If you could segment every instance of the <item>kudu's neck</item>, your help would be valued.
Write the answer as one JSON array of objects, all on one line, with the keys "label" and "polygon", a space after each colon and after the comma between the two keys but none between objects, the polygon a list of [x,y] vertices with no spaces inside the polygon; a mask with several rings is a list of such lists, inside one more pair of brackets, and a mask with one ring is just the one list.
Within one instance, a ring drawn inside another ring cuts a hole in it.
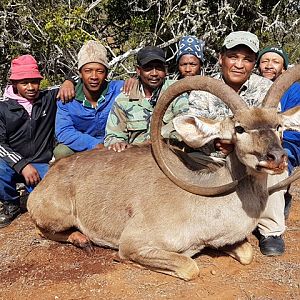
[{"label": "kudu's neck", "polygon": [[254,171],[256,170],[251,169],[240,162],[234,152],[228,157],[227,162],[232,175],[233,180],[239,180],[239,183],[236,192],[239,198],[242,203],[243,208],[249,216],[254,218],[258,218],[265,208],[268,198],[268,191],[267,184],[268,174]]}]

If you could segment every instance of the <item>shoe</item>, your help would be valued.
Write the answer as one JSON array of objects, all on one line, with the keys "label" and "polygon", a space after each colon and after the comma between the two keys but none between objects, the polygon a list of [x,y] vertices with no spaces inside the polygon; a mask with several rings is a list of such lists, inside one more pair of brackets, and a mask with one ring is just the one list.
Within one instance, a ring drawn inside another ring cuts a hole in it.
[{"label": "shoe", "polygon": [[16,218],[21,214],[21,211],[19,203],[17,202],[11,203],[13,202],[4,201],[1,206],[0,209],[0,228],[3,228],[7,226]]},{"label": "shoe", "polygon": [[260,250],[263,255],[270,256],[278,256],[282,255],[285,251],[285,246],[283,238],[280,236],[272,236],[264,237],[266,236],[261,236],[259,240],[259,244]]}]

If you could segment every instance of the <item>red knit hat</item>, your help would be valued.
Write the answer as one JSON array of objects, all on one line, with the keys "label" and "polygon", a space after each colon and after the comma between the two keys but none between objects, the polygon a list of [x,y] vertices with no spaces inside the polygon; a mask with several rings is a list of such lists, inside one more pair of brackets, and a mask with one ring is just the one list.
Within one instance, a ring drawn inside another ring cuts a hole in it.
[{"label": "red knit hat", "polygon": [[33,56],[29,55],[22,55],[12,60],[11,65],[11,74],[9,78],[11,80],[18,80],[36,78],[41,79],[43,78],[39,72],[37,63]]}]

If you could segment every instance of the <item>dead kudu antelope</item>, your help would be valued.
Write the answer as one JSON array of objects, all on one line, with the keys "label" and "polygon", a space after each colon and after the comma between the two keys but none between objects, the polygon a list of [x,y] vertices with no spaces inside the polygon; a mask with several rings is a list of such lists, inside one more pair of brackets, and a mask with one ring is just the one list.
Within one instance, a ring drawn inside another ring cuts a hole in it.
[{"label": "dead kudu antelope", "polygon": [[[31,194],[28,200],[28,210],[32,219],[44,236],[57,241],[70,242],[81,247],[89,246],[89,241],[97,245],[118,249],[120,258],[135,262],[150,269],[187,280],[197,277],[199,273],[198,265],[191,257],[205,247],[220,248],[244,264],[250,263],[253,257],[252,248],[246,239],[256,226],[261,213],[265,207],[269,194],[289,184],[299,176],[298,172],[268,190],[267,185],[268,174],[281,174],[286,167],[287,158],[280,142],[280,130],[289,129],[298,130],[300,122],[300,107],[278,114],[277,109],[279,100],[284,91],[290,84],[299,79],[300,64],[293,69],[287,71],[276,81],[266,97],[261,108],[249,108],[233,90],[218,80],[199,76],[178,81],[163,94],[158,103],[152,118],[151,129],[152,147],[133,147],[121,153],[95,150],[77,154],[61,160],[54,164],[47,175]],[[173,150],[168,147],[166,142],[161,136],[161,119],[169,103],[177,96],[186,91],[195,89],[208,91],[220,97],[230,108],[235,116],[219,122],[191,116],[182,116],[174,119],[174,126],[185,142],[193,147],[199,147],[217,137],[231,139],[236,149],[227,158],[227,165],[213,172],[209,172],[192,167]]]}]

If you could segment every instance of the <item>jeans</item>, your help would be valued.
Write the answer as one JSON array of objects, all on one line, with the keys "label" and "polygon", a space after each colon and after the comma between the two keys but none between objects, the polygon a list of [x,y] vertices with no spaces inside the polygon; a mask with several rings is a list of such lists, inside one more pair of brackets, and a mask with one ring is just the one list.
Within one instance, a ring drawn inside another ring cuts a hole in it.
[{"label": "jeans", "polygon": [[[0,201],[8,201],[15,202],[19,200],[19,195],[16,189],[16,183],[24,183],[26,188],[29,193],[34,189],[34,186],[26,185],[24,177],[16,172],[13,168],[11,168],[7,162],[0,158]],[[35,167],[40,175],[41,179],[45,176],[49,168],[49,163],[31,163],[31,165]]]},{"label": "jeans", "polygon": [[53,155],[54,153],[55,160],[61,159],[61,158],[69,156],[75,153],[72,149],[67,146],[63,144],[58,144],[54,149]]}]

